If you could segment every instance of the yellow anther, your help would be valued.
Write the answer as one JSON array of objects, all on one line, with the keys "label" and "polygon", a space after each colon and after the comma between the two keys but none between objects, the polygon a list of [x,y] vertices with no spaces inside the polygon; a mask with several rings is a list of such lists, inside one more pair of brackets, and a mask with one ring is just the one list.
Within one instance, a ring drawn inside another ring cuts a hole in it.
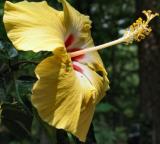
[{"label": "yellow anther", "polygon": [[127,29],[124,35],[124,36],[126,40],[125,41],[127,44],[132,43],[134,41],[138,41],[138,42],[145,38],[145,36],[149,35],[152,30],[150,26],[149,28],[149,24],[148,26],[149,22],[155,17],[160,15],[157,13],[153,14],[151,10],[147,10],[149,11],[143,11],[143,12],[147,18],[147,20],[146,21],[141,18],[138,18],[135,23],[132,24],[129,28],[130,29]]}]

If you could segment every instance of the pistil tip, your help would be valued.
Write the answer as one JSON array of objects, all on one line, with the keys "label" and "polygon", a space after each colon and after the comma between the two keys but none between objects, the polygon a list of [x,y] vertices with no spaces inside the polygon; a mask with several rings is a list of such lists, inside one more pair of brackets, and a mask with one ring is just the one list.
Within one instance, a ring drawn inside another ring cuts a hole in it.
[{"label": "pistil tip", "polygon": [[138,41],[138,42],[145,38],[146,36],[150,34],[152,30],[150,26],[149,28],[149,24],[148,26],[149,22],[155,17],[160,15],[157,13],[152,13],[152,11],[150,10],[145,10],[141,13],[145,14],[145,15],[147,19],[145,20],[141,19],[143,18],[138,18],[126,31],[124,35],[125,39],[125,42],[128,44],[133,42],[134,41]]}]

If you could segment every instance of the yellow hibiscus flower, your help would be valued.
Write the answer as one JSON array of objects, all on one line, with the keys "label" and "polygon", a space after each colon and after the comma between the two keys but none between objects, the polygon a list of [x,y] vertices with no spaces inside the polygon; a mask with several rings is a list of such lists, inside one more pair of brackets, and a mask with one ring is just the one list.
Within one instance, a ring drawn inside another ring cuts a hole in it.
[{"label": "yellow hibiscus flower", "polygon": [[8,1],[5,2],[4,19],[5,27],[9,38],[17,49],[26,51],[31,50],[35,52],[44,51],[49,51],[53,52],[53,56],[44,59],[36,68],[35,72],[38,79],[33,88],[33,94],[31,98],[32,104],[37,110],[42,120],[59,129],[64,129],[69,132],[78,137],[81,141],[85,141],[90,126],[96,105],[103,97],[106,91],[109,87],[109,83],[106,72],[101,59],[97,51],[97,50],[111,46],[120,43],[130,43],[135,40],[139,41],[151,32],[151,29],[148,25],[149,21],[159,14],[154,14],[150,11],[144,11],[143,13],[147,16],[147,20],[145,21],[140,18],[132,25],[126,31],[123,37],[111,42],[94,47],[94,44],[92,39],[90,30],[91,26],[91,22],[88,16],[81,14],[76,10],[65,0],[60,0],[63,6],[63,11],[59,11],[49,6],[46,1],[40,2],[30,2],[24,1],[14,4]]},{"label": "yellow hibiscus flower", "polygon": [[31,50],[35,52],[44,51],[49,51],[53,52],[53,56],[44,59],[36,68],[35,72],[38,79],[33,88],[33,94],[31,98],[32,104],[37,110],[42,120],[59,129],[64,129],[70,132],[76,136],[82,141],[85,141],[86,137],[94,112],[96,104],[101,100],[109,86],[108,87],[109,80],[108,82],[107,74],[98,53],[96,51],[76,56],[71,58],[69,53],[94,46],[94,44],[90,33],[91,23],[89,17],[79,13],[65,0],[61,0],[63,7],[63,11],[59,11],[52,8],[44,1],[42,2],[29,2],[25,1],[14,4],[8,1],[5,3],[4,20],[5,27],[9,38],[17,49],[26,51]]}]

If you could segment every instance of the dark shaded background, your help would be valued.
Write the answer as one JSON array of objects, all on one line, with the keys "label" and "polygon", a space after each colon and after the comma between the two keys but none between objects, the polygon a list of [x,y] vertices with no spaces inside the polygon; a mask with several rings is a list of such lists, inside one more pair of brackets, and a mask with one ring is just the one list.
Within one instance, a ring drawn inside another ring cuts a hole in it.
[{"label": "dark shaded background", "polygon": [[[109,75],[111,89],[108,91],[106,96],[97,107],[93,122],[94,126],[94,131],[98,144],[160,144],[160,60],[160,24],[159,17],[152,22],[153,32],[151,35],[140,43],[135,43],[131,45],[118,45],[111,48],[99,51],[100,53]],[[49,54],[47,53],[38,53],[17,51],[9,41],[6,36],[2,21],[4,0],[0,0],[0,74],[0,93],[1,113],[0,136],[0,144],[56,144],[57,142],[56,130],[50,127],[41,121],[30,103],[30,99],[32,84],[35,82],[34,69],[37,64]],[[81,12],[90,16],[93,22],[92,33],[94,41],[96,45],[113,40],[121,36],[125,28],[127,27],[140,16],[143,9],[150,9],[159,13],[160,7],[160,0],[75,0],[70,3]],[[48,3],[53,6],[59,8],[60,6],[56,0],[48,0]],[[71,135],[69,135],[71,143],[75,143]],[[18,0],[12,0],[12,2],[16,2]]]}]

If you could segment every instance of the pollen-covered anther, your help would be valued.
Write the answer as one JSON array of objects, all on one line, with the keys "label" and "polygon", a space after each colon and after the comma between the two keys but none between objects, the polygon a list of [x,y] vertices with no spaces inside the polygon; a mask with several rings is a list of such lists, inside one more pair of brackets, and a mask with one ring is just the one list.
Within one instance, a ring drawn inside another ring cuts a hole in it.
[{"label": "pollen-covered anther", "polygon": [[143,12],[145,15],[147,19],[145,20],[141,19],[143,18],[138,18],[135,23],[132,24],[126,31],[124,35],[125,39],[125,42],[128,44],[133,42],[134,41],[138,41],[138,42],[145,38],[148,34],[149,35],[152,30],[150,26],[149,28],[149,24],[148,26],[149,22],[155,17],[160,15],[157,13],[153,14],[151,10],[147,10],[149,11],[143,11]]}]

